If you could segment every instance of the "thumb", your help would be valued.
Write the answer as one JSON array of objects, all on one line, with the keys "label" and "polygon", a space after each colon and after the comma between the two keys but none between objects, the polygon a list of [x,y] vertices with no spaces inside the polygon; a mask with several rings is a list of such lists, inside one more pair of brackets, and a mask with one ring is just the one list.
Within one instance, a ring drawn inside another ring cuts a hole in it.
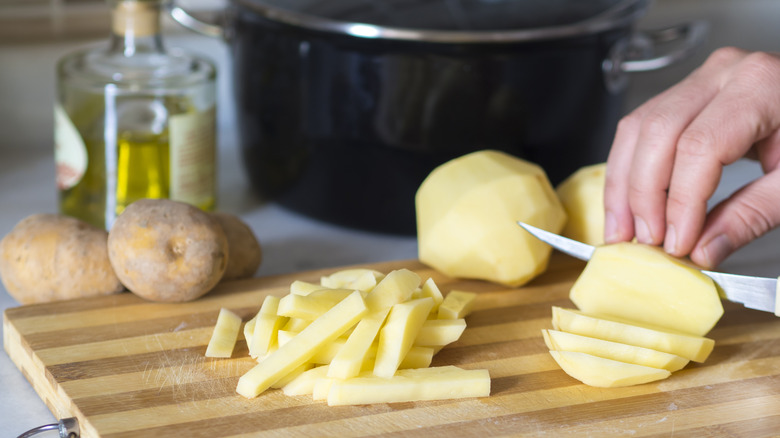
[{"label": "thumb", "polygon": [[691,260],[698,265],[712,269],[736,250],[780,225],[780,193],[777,189],[780,185],[780,169],[776,169],[745,186],[717,205],[708,215],[700,237],[690,255]]}]

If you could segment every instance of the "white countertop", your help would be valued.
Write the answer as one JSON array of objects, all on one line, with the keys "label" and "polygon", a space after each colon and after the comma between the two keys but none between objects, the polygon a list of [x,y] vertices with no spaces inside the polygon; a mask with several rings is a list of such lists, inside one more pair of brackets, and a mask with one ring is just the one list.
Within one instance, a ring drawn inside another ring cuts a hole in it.
[{"label": "white countertop", "polygon": [[[229,65],[226,47],[219,42],[198,36],[177,35],[169,39],[169,45],[191,46],[217,60],[221,71],[220,94],[228,103],[220,105],[219,209],[238,214],[253,228],[264,248],[264,262],[257,276],[368,262],[415,258],[417,249],[415,239],[356,231],[327,224],[298,215],[273,204],[261,203],[252,195],[241,165],[236,139],[232,132],[233,111],[229,104]],[[85,42],[25,44],[11,44],[0,41],[0,236],[7,234],[18,221],[30,214],[57,211],[52,148],[52,104],[54,97],[54,65],[58,57]],[[774,0],[741,2],[722,0],[669,0],[656,3],[643,23],[650,25],[672,24],[693,17],[707,18],[711,25],[711,34],[706,48],[691,60],[662,72],[640,74],[632,78],[627,107],[632,107],[680,79],[703,60],[712,48],[723,45],[738,45],[749,49],[771,50],[777,48],[776,35],[770,35],[780,8]],[[0,429],[5,436],[15,436],[31,428],[56,420],[6,354],[0,354]],[[730,272],[770,276],[780,274],[780,232],[773,232],[741,250],[724,263],[721,269]],[[726,169],[723,181],[714,199],[721,199],[761,172],[755,163],[741,162]],[[4,309],[18,305],[0,285],[0,306]]]}]

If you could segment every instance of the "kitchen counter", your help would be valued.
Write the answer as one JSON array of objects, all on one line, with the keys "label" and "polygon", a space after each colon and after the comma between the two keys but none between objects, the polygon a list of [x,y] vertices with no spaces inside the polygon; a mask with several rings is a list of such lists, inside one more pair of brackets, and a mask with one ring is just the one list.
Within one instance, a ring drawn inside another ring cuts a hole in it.
[{"label": "kitchen counter", "polygon": [[[359,263],[415,258],[417,248],[415,238],[384,235],[346,229],[301,216],[272,203],[262,202],[252,194],[244,173],[232,124],[234,112],[230,104],[229,62],[226,47],[219,42],[203,37],[178,32],[167,39],[170,44],[194,48],[216,60],[220,68],[219,149],[219,208],[239,215],[253,228],[264,248],[264,261],[258,276]],[[88,42],[79,41],[15,44],[0,41],[0,186],[0,235],[6,235],[17,222],[31,213],[56,212],[56,197],[51,139],[54,65],[59,56]],[[641,27],[665,25],[692,18],[704,18],[711,23],[710,35],[705,48],[689,60],[662,72],[638,74],[632,77],[626,109],[631,108],[679,80],[700,63],[713,48],[724,45],[735,45],[758,50],[772,50],[777,48],[774,22],[780,13],[780,6],[773,0],[736,2],[725,0],[693,1],[670,0],[656,2]],[[24,377],[5,354],[0,354],[0,429],[6,436],[15,436],[33,427],[56,421]],[[722,264],[721,270],[755,275],[776,276],[780,270],[780,233],[775,231],[744,248]],[[760,169],[754,162],[742,161],[725,169],[723,181],[712,201],[718,201],[760,174]],[[18,305],[0,285],[0,306],[4,309]]]}]

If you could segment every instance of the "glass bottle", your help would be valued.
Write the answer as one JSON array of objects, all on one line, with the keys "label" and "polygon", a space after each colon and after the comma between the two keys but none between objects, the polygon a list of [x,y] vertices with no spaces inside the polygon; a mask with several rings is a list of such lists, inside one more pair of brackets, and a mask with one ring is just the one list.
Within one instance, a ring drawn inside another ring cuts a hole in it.
[{"label": "glass bottle", "polygon": [[107,48],[88,48],[63,57],[57,65],[57,101],[55,105],[55,155],[60,212],[108,229],[128,204],[142,198],[168,198],[190,203],[205,210],[213,210],[216,202],[216,68],[210,61],[179,50],[166,51],[160,32],[160,17],[167,0],[109,0],[113,31]]}]

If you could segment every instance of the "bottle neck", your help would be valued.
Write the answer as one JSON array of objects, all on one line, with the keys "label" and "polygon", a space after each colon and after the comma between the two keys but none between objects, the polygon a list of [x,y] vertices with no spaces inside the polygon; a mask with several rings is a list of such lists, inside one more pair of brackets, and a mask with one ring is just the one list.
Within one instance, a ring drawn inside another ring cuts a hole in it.
[{"label": "bottle neck", "polygon": [[152,53],[160,53],[164,51],[160,30],[160,16],[161,2],[156,0],[148,1],[126,0],[112,0],[112,28],[111,51],[120,53],[128,57],[139,54]]}]

